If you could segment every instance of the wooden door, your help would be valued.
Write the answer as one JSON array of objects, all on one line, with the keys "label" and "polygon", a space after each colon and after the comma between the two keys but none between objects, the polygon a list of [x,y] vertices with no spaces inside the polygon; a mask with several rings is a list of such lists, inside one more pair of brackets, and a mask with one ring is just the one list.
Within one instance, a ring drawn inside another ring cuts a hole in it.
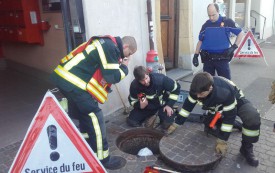
[{"label": "wooden door", "polygon": [[163,53],[165,65],[165,68],[168,70],[176,67],[175,50],[175,26],[176,22],[175,18],[176,4],[175,6],[176,0],[160,0],[161,26],[161,34]]}]

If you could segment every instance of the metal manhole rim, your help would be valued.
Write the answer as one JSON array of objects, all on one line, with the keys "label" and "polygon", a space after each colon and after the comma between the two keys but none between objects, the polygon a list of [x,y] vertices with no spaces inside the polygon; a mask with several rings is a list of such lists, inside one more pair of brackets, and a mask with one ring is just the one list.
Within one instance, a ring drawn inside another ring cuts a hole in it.
[{"label": "metal manhole rim", "polygon": [[[128,140],[129,140],[134,137],[151,137],[153,136],[147,133],[156,134],[156,139],[160,141],[165,135],[163,133],[156,129],[151,128],[139,127],[135,127],[137,128],[130,129],[121,133],[116,137],[115,141],[115,145],[118,149],[121,152],[128,155],[133,156],[137,158],[141,158],[152,157],[152,156],[158,158],[156,155],[155,152],[153,155],[147,156],[139,156],[135,154],[128,153],[122,150],[121,147],[121,146],[123,139]],[[135,132],[145,132],[145,134],[142,134],[142,133],[134,135],[132,133]],[[160,155],[160,150],[159,153],[157,155]],[[159,148],[159,143],[158,145],[158,150]]]}]

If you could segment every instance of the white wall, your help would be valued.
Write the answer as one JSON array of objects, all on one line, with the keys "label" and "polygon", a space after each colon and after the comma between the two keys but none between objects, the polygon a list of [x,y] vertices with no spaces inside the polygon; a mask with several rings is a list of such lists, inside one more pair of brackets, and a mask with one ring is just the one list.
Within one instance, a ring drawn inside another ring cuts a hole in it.
[{"label": "white wall", "polygon": [[[135,65],[145,65],[145,61],[146,55],[149,49],[149,39],[147,19],[147,9],[146,0],[83,0],[83,10],[84,14],[87,37],[88,40],[91,36],[98,35],[106,35],[121,36],[130,35],[135,37],[137,42],[138,48],[137,52],[133,55],[129,65],[129,75],[117,85],[122,96],[124,102],[129,105],[127,98],[129,93],[129,87],[131,82],[134,78],[132,74]],[[122,107],[122,104],[115,86],[112,87],[113,92],[109,94],[109,101],[104,104],[101,107],[105,115],[117,110]],[[154,13],[154,7],[152,2],[153,15]]]},{"label": "white wall", "polygon": [[[207,6],[211,3],[213,3],[213,0],[193,0],[193,30],[194,48],[194,52],[196,48],[196,46],[198,41],[199,33],[203,24],[209,19],[207,12]],[[198,67],[193,69],[195,73],[200,70],[202,69],[202,63],[200,63],[200,64]]]},{"label": "white wall", "polygon": [[207,8],[208,4],[213,3],[213,0],[194,0],[193,3],[193,28],[194,44],[194,48],[195,48],[198,41],[198,38],[200,30],[202,26],[209,18],[208,19]]},{"label": "white wall", "polygon": [[[274,0],[251,0],[251,10],[255,10],[256,11],[267,18],[266,19],[264,34],[264,39],[265,39],[273,34],[272,31],[272,26],[273,16]],[[260,37],[262,38],[264,22],[264,18],[262,17],[257,17],[257,26],[256,31],[259,31],[260,33]],[[252,17],[251,22],[252,22],[251,25],[254,26],[254,24],[253,22],[255,21]],[[257,16],[254,12],[253,16]]]},{"label": "white wall", "polygon": [[[274,0],[261,0],[260,13],[261,14],[266,17],[266,21],[265,26],[264,34],[263,36],[265,40],[266,38],[271,36],[272,34],[272,29],[273,13],[273,8]],[[263,18],[260,23],[261,28],[263,28],[264,22]]]}]

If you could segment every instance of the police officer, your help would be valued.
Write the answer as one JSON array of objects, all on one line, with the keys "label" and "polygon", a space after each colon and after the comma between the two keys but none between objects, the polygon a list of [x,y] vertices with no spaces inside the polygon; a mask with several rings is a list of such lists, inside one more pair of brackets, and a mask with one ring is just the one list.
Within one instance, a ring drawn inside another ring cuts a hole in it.
[{"label": "police officer", "polygon": [[258,141],[260,133],[260,116],[258,111],[253,106],[245,97],[242,91],[231,81],[223,77],[216,76],[216,77],[211,76],[208,72],[201,72],[196,75],[193,79],[191,84],[190,89],[189,95],[185,101],[182,108],[179,113],[176,119],[176,123],[183,124],[197,103],[202,105],[203,110],[208,110],[209,116],[213,117],[217,111],[222,112],[221,125],[217,137],[216,151],[220,154],[225,155],[227,151],[227,141],[233,128],[234,123],[236,116],[240,117],[243,123],[242,130],[242,144],[240,149],[240,153],[245,157],[249,165],[254,166],[258,166],[259,162],[255,157],[253,150],[253,143],[256,143]]},{"label": "police officer", "polygon": [[[241,29],[242,28],[237,28],[235,23],[232,19],[223,17],[219,13],[219,8],[217,4],[213,3],[208,5],[207,10],[209,18],[203,25],[200,31],[199,37],[199,41],[198,41],[193,59],[193,64],[196,68],[199,65],[198,56],[201,55],[201,60],[203,64],[203,70],[209,73],[214,76],[216,71],[218,76],[222,76],[228,79],[231,79],[230,69],[229,64],[234,54],[235,49],[237,49],[239,45],[244,34]],[[231,46],[230,37],[230,33],[234,33],[237,37],[234,44]]]},{"label": "police officer", "polygon": [[113,170],[118,169],[124,166],[125,162],[123,158],[119,156],[109,156],[109,148],[107,139],[105,123],[102,111],[97,104],[99,103],[103,104],[107,100],[107,96],[110,89],[111,85],[120,82],[128,73],[128,65],[131,55],[135,53],[137,49],[135,38],[130,36],[126,36],[122,38],[109,36],[94,36],[89,41],[82,44],[62,59],[61,59],[60,63],[51,75],[52,80],[68,100],[69,106],[69,115],[75,117],[79,120],[79,125],[80,131],[105,168]]},{"label": "police officer", "polygon": [[[134,108],[131,112],[127,120],[128,125],[136,127],[140,126],[147,119],[156,119],[155,113],[158,113],[164,131],[167,135],[172,133],[176,130],[177,126],[174,122],[175,115],[173,110],[173,106],[177,101],[180,90],[180,86],[177,82],[166,76],[162,74],[156,73],[151,73],[149,74],[144,66],[137,66],[134,70],[134,74],[135,78],[132,82],[130,88],[130,94],[128,98],[130,103]],[[154,121],[153,121],[147,126],[153,126]]]}]

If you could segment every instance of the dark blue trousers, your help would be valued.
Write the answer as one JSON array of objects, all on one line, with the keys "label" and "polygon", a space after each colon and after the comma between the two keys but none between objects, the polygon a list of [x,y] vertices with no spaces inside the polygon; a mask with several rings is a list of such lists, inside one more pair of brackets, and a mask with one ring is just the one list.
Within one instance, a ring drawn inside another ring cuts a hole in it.
[{"label": "dark blue trousers", "polygon": [[210,73],[213,76],[215,76],[215,73],[216,71],[218,76],[222,76],[230,80],[231,78],[231,74],[229,65],[229,61],[227,60],[215,60],[211,61],[205,61],[203,67],[203,71]]}]

